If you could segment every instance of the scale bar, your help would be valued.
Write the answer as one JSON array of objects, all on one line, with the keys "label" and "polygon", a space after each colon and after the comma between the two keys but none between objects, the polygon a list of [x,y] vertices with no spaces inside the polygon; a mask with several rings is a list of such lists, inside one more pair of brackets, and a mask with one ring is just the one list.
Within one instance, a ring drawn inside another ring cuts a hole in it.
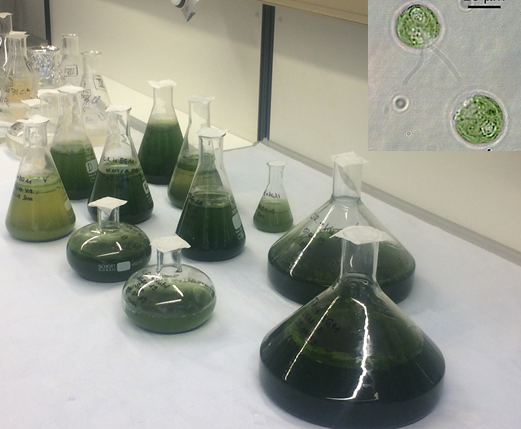
[{"label": "scale bar", "polygon": [[493,5],[489,6],[485,5],[469,5],[468,8],[473,9],[471,8],[482,9],[499,9],[502,7],[499,5]]}]

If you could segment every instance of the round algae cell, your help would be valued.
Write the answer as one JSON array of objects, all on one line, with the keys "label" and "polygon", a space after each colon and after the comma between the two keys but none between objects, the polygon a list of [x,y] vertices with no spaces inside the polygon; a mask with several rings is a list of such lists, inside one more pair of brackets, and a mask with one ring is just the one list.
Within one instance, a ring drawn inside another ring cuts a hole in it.
[{"label": "round algae cell", "polygon": [[495,100],[488,96],[483,94],[476,94],[465,99],[457,108],[453,117],[454,125],[457,132],[465,141],[475,144],[485,144],[494,141],[502,131],[504,124],[504,119],[502,110],[500,106]]},{"label": "round algae cell", "polygon": [[425,47],[431,44],[440,34],[440,24],[436,15],[432,10],[425,6],[420,4],[413,4],[403,11],[398,17],[396,23],[396,32],[399,39],[406,45],[410,47],[417,48]]}]

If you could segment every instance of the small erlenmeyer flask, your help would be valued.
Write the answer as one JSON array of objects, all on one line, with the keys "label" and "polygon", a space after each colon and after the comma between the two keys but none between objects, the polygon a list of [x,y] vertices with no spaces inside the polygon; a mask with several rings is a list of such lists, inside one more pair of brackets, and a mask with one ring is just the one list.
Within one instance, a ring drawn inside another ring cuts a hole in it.
[{"label": "small erlenmeyer flask", "polygon": [[61,76],[65,83],[68,83],[75,86],[81,86],[81,76],[80,72],[82,61],[79,49],[79,37],[75,34],[62,34],[62,57],[60,65],[61,71]]},{"label": "small erlenmeyer flask", "polygon": [[98,214],[98,221],[83,227],[73,233],[68,242],[66,251],[68,263],[83,278],[97,282],[115,282],[127,280],[130,275],[147,265],[151,256],[151,249],[150,242],[146,234],[138,227],[119,221],[119,208],[127,202],[111,197],[105,197],[88,205],[97,208]]},{"label": "small erlenmeyer flask", "polygon": [[80,113],[78,102],[78,94],[82,92],[84,88],[66,85],[59,88],[61,104],[60,115],[50,151],[59,172],[68,195],[71,201],[90,197],[96,175],[98,164],[92,145],[87,135]]},{"label": "small erlenmeyer flask", "polygon": [[[362,202],[360,196],[361,188],[362,166],[366,161],[351,152],[335,156],[334,161],[332,196],[329,200],[273,244],[268,253],[268,272],[271,282],[278,291],[292,300],[303,304],[308,302],[334,282],[339,272],[342,244],[340,238],[329,238],[344,227],[355,225],[369,225],[390,233]],[[393,242],[381,242],[377,270],[377,279],[382,289],[395,303],[402,300],[411,292],[415,261],[408,251],[393,236]]]},{"label": "small erlenmeyer flask", "polygon": [[[109,133],[101,156],[95,181],[89,201],[90,202],[109,196],[127,201],[125,205],[120,208],[120,221],[136,224],[144,221],[150,217],[154,206],[152,196],[139,162],[136,150],[130,135],[129,117],[130,107],[116,105],[112,105],[107,108]],[[97,220],[97,209],[93,207],[88,207],[89,212],[93,218]]]},{"label": "small erlenmeyer flask", "polygon": [[102,76],[99,71],[101,52],[97,51],[82,52],[83,66],[81,85],[84,89],[82,93],[83,104],[82,107],[82,116],[89,139],[93,145],[103,145],[107,137],[108,130],[106,109],[110,104],[110,99]]},{"label": "small erlenmeyer flask", "polygon": [[10,234],[17,239],[28,241],[48,241],[60,238],[70,233],[73,229],[75,222],[75,215],[68,197],[47,146],[46,124],[49,119],[39,116],[34,116],[28,120],[20,120],[25,124],[24,135],[24,149],[6,218],[6,227]]},{"label": "small erlenmeyer flask", "polygon": [[284,161],[271,161],[266,164],[269,166],[269,182],[263,194],[253,217],[254,224],[259,230],[267,232],[284,232],[291,228],[293,222],[293,218],[287,197],[283,185],[283,173],[285,165]]},{"label": "small erlenmeyer flask", "polygon": [[[197,268],[181,263],[181,249],[190,246],[185,241],[176,236],[155,239],[152,244],[157,250],[157,264],[138,271],[131,276],[124,285],[122,292],[122,300],[123,308],[128,317],[138,326],[149,331],[168,334],[186,332],[199,327],[211,316],[216,304],[215,290],[212,282],[208,276]],[[171,256],[171,262],[165,262],[165,256]]]},{"label": "small erlenmeyer flask", "polygon": [[213,98],[197,96],[193,96],[188,99],[189,107],[189,120],[187,129],[184,136],[183,142],[174,171],[169,184],[168,191],[168,196],[171,203],[177,207],[182,209],[192,182],[194,174],[198,164],[199,154],[199,138],[197,134],[201,128],[210,127],[210,103]]},{"label": "small erlenmeyer flask", "polygon": [[245,233],[224,167],[222,154],[224,131],[212,128],[204,128],[199,131],[199,142],[200,146],[199,161],[193,180],[178,223],[176,233],[190,244],[190,248],[184,249],[183,253],[191,259],[206,261],[218,261],[232,258],[238,255],[244,247],[245,241]]},{"label": "small erlenmeyer flask", "polygon": [[340,276],[334,284],[298,310],[264,338],[260,348],[261,363],[260,372],[263,386],[271,398],[283,408],[302,419],[332,428],[387,429],[401,427],[421,419],[433,409],[441,395],[445,366],[443,355],[429,337],[382,292],[375,277],[378,242],[388,242],[392,237],[371,227],[355,226],[342,230],[338,235],[344,238]]},{"label": "small erlenmeyer flask", "polygon": [[168,184],[171,179],[183,141],[182,133],[178,121],[173,104],[173,87],[177,84],[170,80],[164,80],[160,81],[148,81],[153,88],[153,107],[146,127],[138,154],[141,165],[146,178],[149,183],[158,184]]},{"label": "small erlenmeyer flask", "polygon": [[27,35],[25,32],[13,31],[6,36],[7,56],[7,61],[5,67],[5,76],[1,90],[2,96],[0,106],[3,109],[6,120],[14,121],[25,118],[27,111],[26,106],[20,101],[32,98],[32,93],[35,80],[35,74],[31,69],[27,54],[27,48],[26,41]]}]

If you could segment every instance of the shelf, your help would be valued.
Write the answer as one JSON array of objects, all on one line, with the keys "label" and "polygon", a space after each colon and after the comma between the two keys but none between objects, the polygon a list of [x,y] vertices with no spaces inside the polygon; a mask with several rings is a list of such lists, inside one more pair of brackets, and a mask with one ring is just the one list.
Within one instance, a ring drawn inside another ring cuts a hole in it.
[{"label": "shelf", "polygon": [[368,23],[368,0],[267,0],[262,2],[274,6],[282,6],[328,16],[367,25]]}]

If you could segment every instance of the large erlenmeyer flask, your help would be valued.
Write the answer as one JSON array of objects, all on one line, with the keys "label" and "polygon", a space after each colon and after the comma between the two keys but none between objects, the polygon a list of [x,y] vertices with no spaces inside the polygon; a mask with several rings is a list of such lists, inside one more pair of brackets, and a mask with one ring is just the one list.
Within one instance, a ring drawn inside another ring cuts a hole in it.
[{"label": "large erlenmeyer flask", "polygon": [[60,115],[50,151],[61,177],[69,198],[73,200],[88,198],[91,193],[96,175],[98,164],[92,145],[88,137],[82,120],[78,103],[78,94],[82,92],[84,88],[71,85],[66,85],[58,89],[61,94]]},{"label": "large erlenmeyer flask", "polygon": [[189,121],[177,162],[168,187],[168,196],[171,203],[178,208],[183,208],[185,200],[191,185],[196,168],[197,168],[199,156],[199,138],[197,134],[202,128],[210,127],[210,102],[213,98],[197,96],[193,96],[188,99],[189,107]]},{"label": "large erlenmeyer flask", "polygon": [[238,255],[244,247],[245,241],[245,233],[224,167],[222,156],[223,139],[225,132],[221,130],[212,128],[204,128],[199,131],[200,142],[199,163],[192,182],[177,228],[176,233],[189,243],[191,247],[183,250],[185,255],[193,259],[207,261],[216,261],[229,259]]},{"label": "large erlenmeyer flask", "polygon": [[170,80],[163,80],[161,81],[148,81],[154,90],[153,95],[153,107],[149,118],[138,154],[141,165],[146,178],[149,183],[158,184],[169,184],[183,143],[183,138],[173,104],[173,87],[177,84]]},{"label": "large erlenmeyer flask", "polygon": [[[304,304],[331,285],[336,280],[339,271],[341,255],[341,239],[331,237],[338,231],[348,226],[357,225],[369,225],[390,233],[362,202],[360,197],[363,159],[351,152],[335,156],[334,160],[333,183],[333,193],[329,200],[272,245],[268,254],[268,271],[271,282],[278,291],[292,300]],[[377,279],[383,291],[395,302],[401,301],[411,292],[415,261],[408,251],[393,236],[393,242],[382,242],[380,248],[377,271]]]},{"label": "large erlenmeyer flask", "polygon": [[366,429],[397,428],[414,422],[422,418],[432,410],[440,397],[445,368],[444,357],[437,347],[380,289],[375,277],[378,241],[391,239],[372,227],[348,227],[340,233],[352,243],[344,240],[340,276],[334,284],[296,312],[266,336],[260,348],[261,362],[260,372],[262,384],[271,398],[283,408],[302,419],[333,428],[362,428]]},{"label": "large erlenmeyer flask", "polygon": [[[153,209],[153,201],[151,193],[144,175],[130,134],[129,117],[130,107],[116,105],[112,105],[107,108],[108,120],[108,134],[101,157],[96,177],[90,198],[89,203],[107,196],[127,201],[125,205],[120,208],[120,221],[135,224],[145,221],[151,216]],[[97,208],[89,206],[88,210],[93,218],[97,219]]]},{"label": "large erlenmeyer flask", "polygon": [[75,222],[75,215],[60,177],[47,146],[46,124],[49,119],[39,116],[34,116],[28,120],[20,120],[24,125],[24,149],[6,219],[6,227],[10,234],[17,239],[28,241],[48,241],[60,238],[70,233],[73,229]]}]

